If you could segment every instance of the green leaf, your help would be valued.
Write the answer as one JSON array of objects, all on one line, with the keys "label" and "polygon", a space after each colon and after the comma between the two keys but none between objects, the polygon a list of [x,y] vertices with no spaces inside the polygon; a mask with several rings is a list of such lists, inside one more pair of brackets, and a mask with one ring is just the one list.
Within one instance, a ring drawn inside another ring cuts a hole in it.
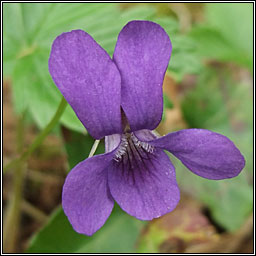
[{"label": "green leaf", "polygon": [[53,6],[53,4],[46,3],[42,4],[38,3],[24,3],[19,6],[21,6],[23,21],[25,38],[27,39],[27,42],[31,44],[34,38],[35,34],[35,32],[39,29],[41,29],[38,27],[42,26],[45,20],[51,11],[50,11]]},{"label": "green leaf", "polygon": [[111,215],[103,227],[92,236],[90,237],[75,232],[69,222],[62,209],[58,208],[52,215],[47,224],[35,235],[31,241],[27,252],[30,253],[130,253],[134,252],[136,240],[143,225],[142,222],[126,214],[116,205]]},{"label": "green leaf", "polygon": [[252,57],[253,45],[253,3],[215,3],[213,4],[206,5],[206,16],[209,24],[218,29],[223,35],[227,39],[238,49],[242,50],[242,52]]},{"label": "green leaf", "polygon": [[[65,146],[67,152],[70,169],[74,167],[75,165],[84,160],[87,158],[90,152],[95,140],[89,135],[83,135],[80,133],[72,131],[67,130],[66,133],[68,133],[66,137]],[[95,155],[104,153],[104,142],[100,143],[95,153]]]},{"label": "green leaf", "polygon": [[198,54],[205,59],[215,59],[221,61],[235,62],[252,70],[253,59],[253,5],[249,3],[215,3],[213,4],[205,4],[206,12],[205,16],[207,20],[206,25],[194,27],[191,32],[191,37],[196,41]]},{"label": "green leaf", "polygon": [[24,35],[25,31],[24,24],[22,9],[21,5],[18,3],[4,3],[3,6],[3,28],[5,37],[6,37],[16,43],[18,47],[18,43],[23,42],[21,43],[25,44],[25,39]]},{"label": "green leaf", "polygon": [[87,132],[85,128],[80,121],[74,112],[70,105],[68,105],[65,111],[60,120],[61,123],[68,128],[74,131],[76,131],[84,134],[87,133]]},{"label": "green leaf", "polygon": [[178,21],[173,18],[168,16],[156,16],[158,17],[153,17],[152,21],[158,24],[163,27],[170,37],[171,39],[174,35],[175,37],[175,33],[178,33],[179,27]]},{"label": "green leaf", "polygon": [[4,3],[3,6],[3,62],[3,68],[5,76],[11,76],[12,73],[16,64],[16,58],[19,52],[22,48],[26,46],[26,39],[24,35],[24,30],[25,30],[24,26],[22,10],[21,5],[17,3]]},{"label": "green leaf", "polygon": [[14,106],[16,113],[22,113],[28,106],[29,93],[31,84],[30,79],[29,77],[25,75],[25,74],[29,73],[32,67],[30,56],[27,57],[26,57],[21,61],[16,63],[15,67],[14,68],[13,75],[12,80],[13,78],[12,89],[12,94]]},{"label": "green leaf", "polygon": [[219,32],[216,28],[212,28],[205,26],[199,26],[197,27],[196,27],[192,30],[191,35],[200,46],[198,48],[201,55],[209,58],[216,59],[225,60],[229,60],[235,53],[233,48],[233,46],[231,50],[229,42],[223,36],[220,31]]},{"label": "green leaf", "polygon": [[[217,198],[213,198],[215,199],[211,206],[209,203],[212,201],[209,201],[208,197],[202,198],[207,204],[208,201],[209,206],[213,209],[212,214],[215,219],[218,220],[219,224],[231,231],[234,231],[238,229],[242,226],[244,222],[252,212],[253,208],[253,190],[244,179],[243,177],[238,177],[229,182],[231,183],[225,182],[219,186],[222,187],[214,193],[221,195]],[[236,212],[234,215],[234,211]]]},{"label": "green leaf", "polygon": [[201,71],[202,67],[202,64],[200,59],[196,51],[196,46],[195,42],[185,35],[180,35],[178,34],[177,36],[171,37],[173,49],[171,59],[168,67],[168,71],[174,74],[174,76],[176,80],[181,81],[184,75],[187,74],[197,74]]},{"label": "green leaf", "polygon": [[182,108],[184,116],[190,127],[199,128],[203,128],[210,127],[213,122],[214,126],[221,125],[228,125],[228,116],[227,109],[222,107],[225,105],[223,96],[219,86],[218,88],[218,76],[216,71],[208,69],[203,69],[201,74],[198,78],[198,81],[195,88],[188,93],[185,97],[182,103]]}]

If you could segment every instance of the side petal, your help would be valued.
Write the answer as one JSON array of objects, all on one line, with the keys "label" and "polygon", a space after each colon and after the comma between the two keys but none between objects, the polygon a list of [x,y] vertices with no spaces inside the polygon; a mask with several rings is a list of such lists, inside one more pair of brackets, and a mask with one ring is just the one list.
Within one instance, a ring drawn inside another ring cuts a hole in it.
[{"label": "side petal", "polygon": [[153,218],[157,218],[173,210],[179,202],[180,195],[178,186],[176,182],[175,170],[168,156],[161,150],[155,149],[153,153],[141,153],[140,156],[124,156],[121,162],[113,162],[108,174],[108,181],[111,194],[120,207],[129,214],[141,220],[152,220]]},{"label": "side petal", "polygon": [[111,213],[114,203],[109,191],[107,183],[107,169],[113,156],[113,152],[108,154],[98,155],[87,159],[81,162],[73,168],[66,178],[63,188],[62,199],[62,205],[64,211],[75,231],[87,235],[91,235],[101,228]]},{"label": "side petal", "polygon": [[121,80],[119,71],[114,63],[102,47],[101,48],[91,36],[82,30],[73,30],[73,31],[62,34],[56,38],[52,46],[49,62],[49,71],[55,83],[65,98],[71,106],[80,120],[89,132],[94,138],[99,139],[107,135],[121,132],[121,114],[120,110],[121,100]]},{"label": "side petal", "polygon": [[204,178],[217,180],[235,177],[239,174],[244,167],[245,163],[244,157],[242,155],[239,150],[230,139],[220,134],[208,130],[200,129],[187,129],[171,133],[163,137],[150,142],[151,145],[170,151],[174,155],[189,169],[196,174]]},{"label": "side petal", "polygon": [[143,129],[155,129],[161,120],[163,108],[163,97],[162,86],[165,73],[170,59],[172,47],[170,40],[163,28],[157,24],[149,21],[131,21],[125,26],[119,34],[113,57],[113,59],[117,66],[121,74],[122,79],[121,94],[121,105],[128,119],[132,131]]}]

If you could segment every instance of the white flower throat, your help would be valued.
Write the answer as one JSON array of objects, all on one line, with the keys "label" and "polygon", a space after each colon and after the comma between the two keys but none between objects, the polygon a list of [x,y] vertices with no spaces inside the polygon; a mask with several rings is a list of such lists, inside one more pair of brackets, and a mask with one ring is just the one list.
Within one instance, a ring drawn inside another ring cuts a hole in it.
[{"label": "white flower throat", "polygon": [[154,147],[146,142],[139,141],[137,137],[132,133],[124,133],[121,138],[121,142],[115,154],[114,160],[119,163],[122,159],[125,162],[130,161],[135,158],[137,160],[142,160],[146,158],[147,158],[148,153],[153,153],[154,151]]}]

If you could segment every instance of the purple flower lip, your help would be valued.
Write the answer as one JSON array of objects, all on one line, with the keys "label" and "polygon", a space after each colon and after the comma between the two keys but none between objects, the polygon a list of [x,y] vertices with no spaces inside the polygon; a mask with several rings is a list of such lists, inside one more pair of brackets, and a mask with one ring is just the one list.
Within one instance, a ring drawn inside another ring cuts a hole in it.
[{"label": "purple flower lip", "polygon": [[141,141],[137,138],[133,132],[131,132],[130,126],[126,116],[122,109],[121,108],[122,115],[123,133],[121,136],[121,140],[118,146],[116,146],[116,149],[114,158],[113,158],[116,162],[125,161],[125,165],[129,160],[131,162],[134,158],[139,160],[142,161],[144,157],[145,153],[153,153],[154,147],[148,143],[146,142]]},{"label": "purple flower lip", "polygon": [[244,158],[233,142],[223,135],[203,129],[187,129],[171,133],[158,139],[152,131],[161,121],[163,106],[163,94],[162,89],[163,79],[170,59],[172,48],[171,41],[162,27],[155,23],[148,21],[131,21],[120,31],[112,60],[90,35],[81,30],[75,30],[62,34],[56,38],[53,44],[49,60],[49,71],[55,83],[89,133],[96,139],[105,138],[105,154],[93,156],[81,162],[72,169],[68,175],[63,186],[62,201],[63,209],[74,229],[79,233],[91,235],[104,225],[112,210],[115,201],[129,214],[141,220],[151,220],[159,217],[173,210],[179,202],[180,194],[176,180],[175,169],[169,158],[163,150],[167,150],[180,160],[190,171],[204,178],[217,180],[235,177],[240,173],[245,164]]},{"label": "purple flower lip", "polygon": [[124,164],[127,164],[128,160],[130,165],[132,164],[134,159],[136,159],[136,161],[142,161],[147,159],[149,159],[144,156],[150,153],[153,153],[154,149],[154,147],[148,143],[139,141],[137,137],[132,133],[126,133],[122,135],[122,137],[120,145],[117,149],[115,155],[113,159],[117,162],[125,161],[124,162]]}]

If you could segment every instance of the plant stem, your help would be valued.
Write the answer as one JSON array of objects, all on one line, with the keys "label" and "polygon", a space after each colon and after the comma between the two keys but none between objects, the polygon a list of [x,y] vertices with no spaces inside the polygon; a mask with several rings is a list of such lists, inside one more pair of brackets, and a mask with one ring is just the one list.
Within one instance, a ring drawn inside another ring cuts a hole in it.
[{"label": "plant stem", "polygon": [[4,174],[8,169],[10,169],[14,167],[18,164],[26,160],[37,147],[42,143],[45,138],[49,133],[55,126],[59,120],[63,113],[67,105],[67,103],[65,99],[63,97],[62,99],[57,110],[55,114],[51,120],[48,124],[41,132],[36,138],[26,151],[17,158],[10,162],[3,168],[3,169]]},{"label": "plant stem", "polygon": [[98,146],[100,142],[100,140],[95,140],[94,144],[93,145],[89,154],[88,158],[93,156],[96,151]]},{"label": "plant stem", "polygon": [[[4,252],[11,253],[16,252],[17,248],[17,242],[19,233],[20,217],[21,209],[22,193],[24,177],[24,165],[20,162],[16,167],[15,172],[13,176],[14,181],[13,182],[13,189],[11,198],[6,210],[5,215],[4,230],[3,228],[4,236]],[[17,131],[17,152],[20,154],[24,144],[24,113],[18,122]]]}]

